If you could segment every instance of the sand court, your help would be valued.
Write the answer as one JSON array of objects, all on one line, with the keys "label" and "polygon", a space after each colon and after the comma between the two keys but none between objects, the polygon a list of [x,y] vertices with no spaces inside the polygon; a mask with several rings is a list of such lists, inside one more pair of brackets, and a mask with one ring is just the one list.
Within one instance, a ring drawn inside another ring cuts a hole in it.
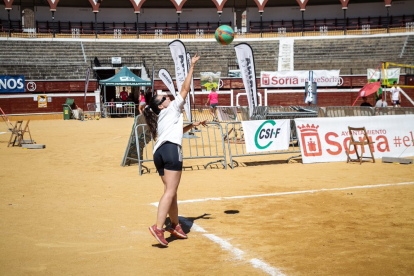
[{"label": "sand court", "polygon": [[[240,165],[233,170],[224,170],[221,165],[202,168],[209,160],[185,160],[183,164],[194,167],[184,171],[179,190],[179,207],[186,230],[190,231],[188,240],[167,239],[170,243],[169,248],[159,248],[147,228],[154,223],[157,209],[153,204],[161,197],[163,186],[157,173],[152,169],[150,173],[139,176],[138,166],[120,167],[133,122],[133,118],[114,118],[82,122],[57,120],[40,121],[32,120],[30,126],[32,137],[37,143],[46,145],[46,149],[26,150],[19,148],[7,148],[9,134],[0,134],[0,179],[1,249],[0,274],[5,275],[155,275],[170,273],[172,268],[180,275],[340,275],[414,275],[414,202],[414,171],[412,165],[387,164],[378,159],[377,163],[349,164],[343,162],[302,165],[300,159],[286,164],[287,155],[275,155],[235,158]],[[0,132],[7,132],[6,127],[1,125]],[[153,163],[143,163],[153,168]]]}]

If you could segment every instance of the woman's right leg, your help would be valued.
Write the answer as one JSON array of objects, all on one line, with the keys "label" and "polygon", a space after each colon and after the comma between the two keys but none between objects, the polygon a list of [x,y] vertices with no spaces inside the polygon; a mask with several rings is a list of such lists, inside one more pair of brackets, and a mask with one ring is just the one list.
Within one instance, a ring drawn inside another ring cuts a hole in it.
[{"label": "woman's right leg", "polygon": [[164,169],[164,176],[161,177],[164,183],[164,193],[159,202],[158,209],[156,226],[160,229],[163,228],[167,214],[169,215],[172,223],[178,224],[178,214],[177,195],[177,191],[181,177],[182,171],[172,171]]}]

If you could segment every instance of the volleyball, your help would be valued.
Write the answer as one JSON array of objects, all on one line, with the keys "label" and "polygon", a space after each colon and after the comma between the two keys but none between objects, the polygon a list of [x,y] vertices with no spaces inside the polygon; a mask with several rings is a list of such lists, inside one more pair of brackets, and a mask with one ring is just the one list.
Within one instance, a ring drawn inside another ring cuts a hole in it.
[{"label": "volleyball", "polygon": [[223,45],[227,45],[231,43],[233,41],[234,37],[234,32],[232,28],[230,26],[226,25],[222,25],[217,28],[215,34],[215,38],[217,42]]}]

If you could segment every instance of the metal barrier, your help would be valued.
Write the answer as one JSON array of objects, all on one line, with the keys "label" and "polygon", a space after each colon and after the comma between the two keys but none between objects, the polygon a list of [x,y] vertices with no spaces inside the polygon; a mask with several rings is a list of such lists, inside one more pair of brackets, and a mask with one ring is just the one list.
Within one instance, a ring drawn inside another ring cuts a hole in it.
[{"label": "metal barrier", "polygon": [[88,113],[89,120],[90,119],[99,118],[101,117],[101,113],[98,109],[97,104],[93,103],[87,103],[87,111],[84,111],[84,113]]},{"label": "metal barrier", "polygon": [[[140,149],[140,158],[143,159],[142,153],[142,149],[145,147],[144,138],[147,144],[151,139],[149,132],[148,127],[146,127],[145,117],[143,115],[139,115],[135,117],[126,149],[121,163],[121,166],[131,165],[133,163],[138,163],[139,159],[137,156],[137,145]],[[145,125],[145,127],[139,129],[138,135],[139,139],[139,143],[137,144],[136,134],[135,130],[137,125]]]},{"label": "metal barrier", "polygon": [[318,117],[319,109],[321,108],[312,106],[312,107],[291,106],[287,107],[277,106],[269,106],[268,109],[265,119],[290,119],[292,120],[296,118]]},{"label": "metal barrier", "polygon": [[361,116],[373,116],[375,115],[374,108],[370,107],[353,107],[345,106],[343,107],[326,107],[325,110],[325,117],[342,117]]},{"label": "metal barrier", "polygon": [[106,117],[113,115],[127,115],[135,116],[135,103],[133,102],[107,102],[105,103],[104,104],[103,111]]},{"label": "metal barrier", "polygon": [[[213,115],[212,115],[210,107],[202,106],[194,106],[196,107],[192,107],[192,113],[193,121],[202,121],[206,120],[209,121],[213,121],[214,119]],[[185,110],[183,110],[183,118],[185,122],[189,122]]]},{"label": "metal barrier", "polygon": [[375,116],[394,115],[399,115],[414,114],[414,108],[412,107],[405,108],[405,107],[382,107],[378,108],[375,108]]},{"label": "metal barrier", "polygon": [[244,133],[241,122],[230,122],[226,124],[226,136],[224,137],[227,142],[228,148],[228,152],[230,160],[230,165],[233,170],[234,166],[233,163],[238,163],[232,159],[235,157],[253,156],[266,155],[280,154],[289,153],[300,153],[299,143],[296,147],[295,145],[293,137],[295,126],[294,122],[295,121],[291,120],[291,126],[290,145],[289,150],[285,151],[275,151],[263,153],[255,152],[257,153],[247,153],[245,149],[246,148],[244,136]]},{"label": "metal barrier", "polygon": [[[209,159],[220,158],[218,160],[207,163],[204,167],[205,168],[211,164],[216,163],[220,163],[227,169],[226,153],[225,148],[224,135],[222,127],[219,123],[213,122],[209,122],[206,127],[200,127],[199,132],[193,133],[185,133],[183,139],[182,145],[183,155],[183,159]],[[142,175],[143,167],[149,172],[148,168],[142,165],[145,162],[153,161],[153,155],[152,150],[154,146],[154,142],[146,128],[147,128],[146,124],[140,124],[135,127],[135,144],[140,146],[136,147],[137,153],[137,161],[139,164],[140,175]]]},{"label": "metal barrier", "polygon": [[265,120],[268,112],[268,106],[258,106],[254,108],[253,113],[251,117],[252,120]]},{"label": "metal barrier", "polygon": [[[217,115],[221,112],[234,114],[234,112],[229,110],[235,108],[237,111],[236,118],[233,119],[234,116],[221,116],[226,118],[225,120],[221,120],[220,122],[235,121],[245,121],[250,120],[249,113],[249,108],[247,107],[243,107],[239,106],[235,107],[231,106],[218,106],[217,108],[216,106],[215,116],[219,116]],[[193,116],[193,121],[202,121],[207,120],[208,122],[213,121],[214,121],[214,117],[211,111],[211,107],[201,106],[195,106],[195,108],[192,108]],[[189,122],[187,117],[185,111],[183,111],[184,117],[184,122]]]},{"label": "metal barrier", "polygon": [[[218,107],[217,108],[217,112],[223,114],[219,117],[223,117],[222,118],[221,122],[240,121],[246,121],[250,120],[249,112],[249,108],[248,107],[236,106],[238,107],[232,106],[220,106]],[[228,116],[223,116],[226,115]]]}]

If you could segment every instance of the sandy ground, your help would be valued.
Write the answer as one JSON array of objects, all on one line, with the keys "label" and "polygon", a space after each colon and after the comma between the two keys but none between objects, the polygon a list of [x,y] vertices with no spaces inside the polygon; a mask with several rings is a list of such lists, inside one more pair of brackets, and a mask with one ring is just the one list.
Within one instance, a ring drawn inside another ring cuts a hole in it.
[{"label": "sandy ground", "polygon": [[[150,204],[158,201],[164,188],[156,171],[139,176],[138,166],[120,167],[133,122],[133,118],[114,118],[82,122],[57,120],[29,122],[33,139],[39,144],[46,144],[46,149],[30,150],[6,147],[10,134],[0,134],[0,275],[270,275],[414,275],[414,165],[386,164],[382,162],[357,164],[333,163],[303,165],[299,160],[286,164],[286,155],[235,158],[240,164],[238,168],[224,170],[221,166],[205,168],[194,163],[205,164],[206,160],[190,161],[193,169],[184,171],[179,191],[180,212],[189,240],[166,239],[171,243],[167,249],[159,247],[147,229],[155,222],[157,208]],[[0,121],[0,133],[7,131],[5,124]]]}]

